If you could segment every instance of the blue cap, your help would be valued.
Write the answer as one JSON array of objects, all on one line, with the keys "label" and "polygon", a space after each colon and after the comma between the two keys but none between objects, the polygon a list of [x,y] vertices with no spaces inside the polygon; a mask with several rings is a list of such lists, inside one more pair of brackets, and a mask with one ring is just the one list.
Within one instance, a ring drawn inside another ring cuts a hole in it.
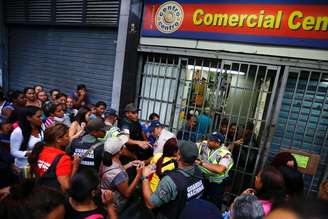
[{"label": "blue cap", "polygon": [[208,136],[208,140],[212,141],[216,141],[221,143],[224,142],[225,137],[223,137],[225,136],[216,132],[214,132]]},{"label": "blue cap", "polygon": [[149,127],[149,130],[152,131],[153,131],[153,129],[157,127],[161,127],[162,125],[159,120],[155,120],[151,121],[151,123]]},{"label": "blue cap", "polygon": [[105,114],[105,117],[112,116],[117,116],[117,113],[115,109],[109,108],[111,109],[107,110],[104,114]]}]

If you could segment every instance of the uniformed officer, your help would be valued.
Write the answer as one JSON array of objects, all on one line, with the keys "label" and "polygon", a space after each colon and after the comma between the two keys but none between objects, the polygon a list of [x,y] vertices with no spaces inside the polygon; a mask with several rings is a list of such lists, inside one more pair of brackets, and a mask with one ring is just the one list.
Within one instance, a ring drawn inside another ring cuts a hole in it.
[{"label": "uniformed officer", "polygon": [[205,180],[205,198],[215,204],[220,210],[221,206],[225,187],[225,180],[228,176],[229,171],[233,165],[233,161],[231,153],[226,146],[222,144],[224,140],[224,136],[216,132],[214,132],[208,136],[208,140],[197,144],[199,152],[198,160],[197,158],[196,162],[204,174]]},{"label": "uniformed officer", "polygon": [[191,200],[200,198],[203,194],[204,188],[202,172],[195,164],[195,160],[197,159],[198,153],[197,147],[195,143],[187,141],[179,141],[179,149],[177,156],[178,168],[168,173],[163,177],[154,193],[152,193],[149,182],[149,178],[154,170],[152,170],[150,166],[145,167],[143,171],[142,182],[144,200],[145,200],[147,207],[151,209],[156,208],[156,218],[163,218],[174,219],[179,218],[179,216],[186,203]]}]

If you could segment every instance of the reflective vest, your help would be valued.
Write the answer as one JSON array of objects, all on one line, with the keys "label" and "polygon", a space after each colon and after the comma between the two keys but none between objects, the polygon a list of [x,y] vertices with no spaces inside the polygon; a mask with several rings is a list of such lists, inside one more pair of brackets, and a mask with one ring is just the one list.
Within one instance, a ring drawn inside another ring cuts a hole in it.
[{"label": "reflective vest", "polygon": [[[199,165],[199,166],[201,170],[204,174],[207,180],[209,180],[211,182],[217,183],[221,183],[224,179],[228,177],[228,174],[233,165],[233,160],[226,169],[224,173],[216,173],[209,170]],[[212,150],[208,150],[206,155],[207,159],[207,163],[208,162],[215,165],[216,164],[218,164],[217,157],[223,158],[224,157],[228,154],[231,156],[232,156],[230,151],[226,147],[222,145],[217,149],[210,151]],[[208,143],[205,141],[201,143],[200,143],[198,147],[199,151],[200,156],[201,155],[203,146],[204,147],[208,147]]]}]

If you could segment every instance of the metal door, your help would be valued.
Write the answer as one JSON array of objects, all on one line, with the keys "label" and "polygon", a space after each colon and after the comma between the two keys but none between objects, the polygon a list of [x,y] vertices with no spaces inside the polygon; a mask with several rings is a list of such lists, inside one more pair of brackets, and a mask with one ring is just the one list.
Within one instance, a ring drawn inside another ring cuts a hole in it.
[{"label": "metal door", "polygon": [[274,134],[272,138],[272,142],[267,143],[272,146],[269,151],[269,160],[273,158],[279,151],[286,149],[294,149],[316,154],[320,155],[320,161],[318,170],[315,176],[311,176],[305,175],[306,195],[313,195],[317,192],[320,181],[327,178],[328,171],[327,167],[328,159],[328,144],[327,140],[328,136],[328,102],[327,98],[328,92],[328,71],[316,70],[317,69],[296,68],[292,67],[286,70],[286,79],[284,91],[282,98],[281,107],[277,116],[277,122]]},{"label": "metal door", "polygon": [[[259,64],[255,62],[244,62],[236,60],[228,60],[182,57],[166,57],[162,55],[148,55],[144,56],[145,61],[143,66],[139,99],[140,114],[141,120],[147,121],[150,113],[154,112],[159,114],[162,123],[175,133],[183,136],[187,129],[188,123],[187,118],[198,117],[198,127],[196,131],[196,141],[201,141],[209,133],[213,131],[222,131],[222,126],[225,125],[232,130],[223,131],[225,138],[225,144],[233,150],[234,161],[235,165],[231,174],[230,193],[239,194],[243,188],[250,186],[253,178],[256,173],[263,147],[263,137],[269,126],[274,98],[277,88],[280,71],[280,66]],[[200,118],[205,118],[209,125],[202,130],[198,129],[202,122]],[[233,143],[240,139],[245,139],[240,145]],[[190,134],[188,139],[193,140],[191,136]]]}]

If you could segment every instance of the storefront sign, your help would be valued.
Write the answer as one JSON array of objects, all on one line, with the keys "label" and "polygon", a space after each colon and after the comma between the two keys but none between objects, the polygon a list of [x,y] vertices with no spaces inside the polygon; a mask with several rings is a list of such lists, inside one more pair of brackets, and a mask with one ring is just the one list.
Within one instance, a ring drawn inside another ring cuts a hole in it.
[{"label": "storefront sign", "polygon": [[251,0],[222,0],[218,1],[212,0],[199,1],[193,0],[168,1],[152,0],[146,0],[144,10],[142,36],[179,38],[201,40],[226,41],[279,45],[309,47],[328,49],[328,0],[271,0],[267,1]]}]

